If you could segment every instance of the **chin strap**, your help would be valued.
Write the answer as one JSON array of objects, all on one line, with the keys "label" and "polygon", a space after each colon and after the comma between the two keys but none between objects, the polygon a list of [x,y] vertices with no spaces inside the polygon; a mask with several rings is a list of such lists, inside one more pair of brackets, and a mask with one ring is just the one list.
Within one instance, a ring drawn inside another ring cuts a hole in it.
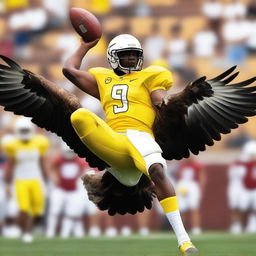
[{"label": "chin strap", "polygon": [[119,76],[125,75],[126,73],[118,68],[116,69],[114,69],[115,74]]}]

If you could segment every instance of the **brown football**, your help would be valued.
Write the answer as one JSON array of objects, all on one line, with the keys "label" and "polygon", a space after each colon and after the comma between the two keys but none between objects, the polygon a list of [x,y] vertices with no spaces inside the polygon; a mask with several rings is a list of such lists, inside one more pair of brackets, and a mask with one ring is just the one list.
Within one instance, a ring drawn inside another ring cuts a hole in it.
[{"label": "brown football", "polygon": [[71,23],[76,32],[82,37],[85,42],[90,42],[95,40],[101,37],[102,33],[102,30],[101,25],[98,19],[91,13],[81,8],[71,8],[69,14]]}]

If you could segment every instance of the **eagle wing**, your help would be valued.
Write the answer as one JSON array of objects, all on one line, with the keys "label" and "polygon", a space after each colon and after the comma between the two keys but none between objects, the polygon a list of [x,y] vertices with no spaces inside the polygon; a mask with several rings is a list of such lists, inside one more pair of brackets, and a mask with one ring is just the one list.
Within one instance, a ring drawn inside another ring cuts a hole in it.
[{"label": "eagle wing", "polygon": [[236,129],[238,125],[248,121],[247,117],[256,115],[256,86],[248,86],[256,80],[256,77],[237,83],[229,84],[240,72],[233,73],[236,67],[234,66],[218,76],[207,81],[205,76],[188,85],[181,93],[170,97],[166,103],[163,103],[161,107],[157,109],[157,115],[153,126],[153,130],[156,140],[163,151],[163,157],[168,160],[177,159],[188,158],[191,152],[196,155],[201,151],[206,150],[206,145],[211,146],[217,141],[221,140],[221,134],[225,134],[230,133],[231,129]]},{"label": "eagle wing", "polygon": [[14,114],[26,116],[32,118],[32,122],[38,126],[54,133],[61,137],[67,144],[67,145],[77,153],[80,158],[85,158],[91,167],[96,167],[101,170],[106,168],[107,164],[90,151],[81,141],[72,126],[70,121],[70,117],[73,112],[81,106],[76,96],[68,92],[42,77],[31,72],[23,69],[13,61],[5,56],[0,55],[0,56],[8,65],[8,66],[0,64],[0,105],[4,106],[4,110],[13,112]]}]

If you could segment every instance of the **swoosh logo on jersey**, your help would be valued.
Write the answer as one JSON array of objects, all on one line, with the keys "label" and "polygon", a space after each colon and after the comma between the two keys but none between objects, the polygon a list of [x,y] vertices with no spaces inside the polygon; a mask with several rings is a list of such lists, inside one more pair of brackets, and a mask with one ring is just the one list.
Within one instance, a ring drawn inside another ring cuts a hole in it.
[{"label": "swoosh logo on jersey", "polygon": [[131,79],[130,82],[132,82],[136,80],[138,80],[138,78],[134,78],[136,79]]}]

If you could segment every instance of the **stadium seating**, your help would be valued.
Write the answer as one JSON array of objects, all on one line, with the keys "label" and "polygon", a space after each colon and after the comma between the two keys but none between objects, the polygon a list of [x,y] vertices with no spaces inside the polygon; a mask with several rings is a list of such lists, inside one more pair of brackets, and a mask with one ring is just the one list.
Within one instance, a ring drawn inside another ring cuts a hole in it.
[{"label": "stadium seating", "polygon": [[175,0],[156,0],[158,1],[154,0],[145,0],[144,2],[150,6],[154,7],[155,6],[170,6],[175,4],[179,1]]}]

